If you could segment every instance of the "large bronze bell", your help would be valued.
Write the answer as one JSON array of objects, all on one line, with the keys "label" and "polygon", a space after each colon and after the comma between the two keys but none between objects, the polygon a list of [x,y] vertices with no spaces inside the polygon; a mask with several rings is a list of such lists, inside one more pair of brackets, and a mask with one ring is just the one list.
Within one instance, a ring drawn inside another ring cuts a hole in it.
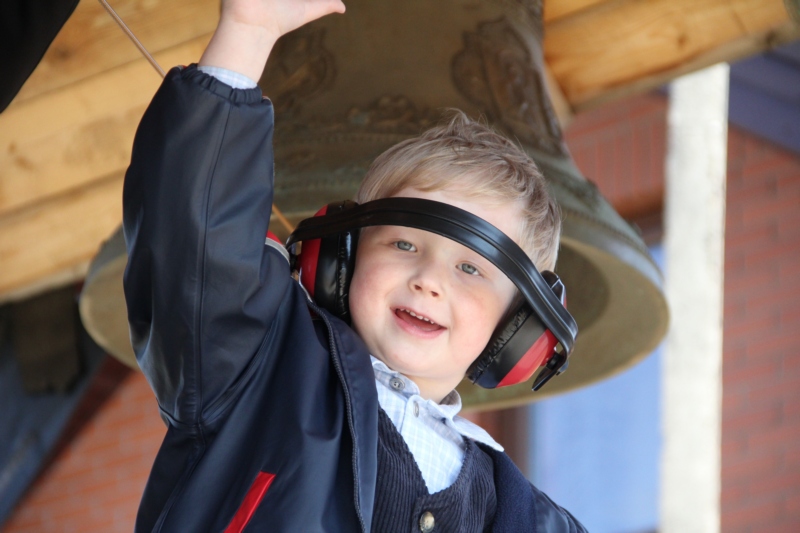
[{"label": "large bronze bell", "polygon": [[[481,409],[519,404],[585,385],[625,369],[655,348],[666,332],[669,313],[661,287],[662,277],[638,234],[605,201],[594,186],[579,173],[567,151],[545,85],[542,48],[542,4],[540,0],[406,0],[399,2],[348,0],[346,16],[329,16],[283,37],[275,47],[260,85],[276,107],[276,203],[292,222],[307,217],[328,202],[352,197],[372,159],[391,145],[416,134],[440,119],[445,108],[459,108],[471,115],[485,117],[495,128],[518,140],[543,171],[564,215],[562,244],[557,269],[568,289],[569,307],[581,330],[567,371],[535,394],[527,384],[489,391],[465,382],[459,388],[466,406]],[[119,233],[102,250],[90,269],[80,307],[84,322],[97,341],[122,360],[135,365],[128,339],[121,285],[124,254]]]}]

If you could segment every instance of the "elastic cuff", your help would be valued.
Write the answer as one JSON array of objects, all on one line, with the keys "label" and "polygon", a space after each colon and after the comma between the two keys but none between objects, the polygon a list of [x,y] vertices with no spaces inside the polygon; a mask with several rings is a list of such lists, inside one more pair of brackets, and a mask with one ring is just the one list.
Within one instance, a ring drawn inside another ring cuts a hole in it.
[{"label": "elastic cuff", "polygon": [[197,64],[192,64],[186,67],[176,67],[170,70],[166,77],[179,77],[184,80],[193,82],[221,97],[227,99],[236,104],[249,104],[260,103],[263,99],[261,89],[257,86],[253,88],[245,89],[240,89],[234,88],[221,81],[213,76],[198,70]]}]

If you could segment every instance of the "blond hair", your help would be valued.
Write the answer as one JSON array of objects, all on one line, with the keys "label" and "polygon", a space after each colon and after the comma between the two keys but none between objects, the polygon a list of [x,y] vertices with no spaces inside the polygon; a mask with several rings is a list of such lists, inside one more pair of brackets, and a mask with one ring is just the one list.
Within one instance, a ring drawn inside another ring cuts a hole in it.
[{"label": "blond hair", "polygon": [[539,270],[552,270],[556,262],[561,225],[559,209],[553,198],[549,195],[543,175],[532,159],[519,147],[487,126],[470,118],[461,111],[455,111],[449,122],[433,127],[419,136],[402,142],[387,150],[374,161],[367,173],[356,196],[356,201],[360,203],[393,196],[405,188],[413,188],[426,192],[449,190],[484,201],[518,203],[523,207],[519,244]]}]

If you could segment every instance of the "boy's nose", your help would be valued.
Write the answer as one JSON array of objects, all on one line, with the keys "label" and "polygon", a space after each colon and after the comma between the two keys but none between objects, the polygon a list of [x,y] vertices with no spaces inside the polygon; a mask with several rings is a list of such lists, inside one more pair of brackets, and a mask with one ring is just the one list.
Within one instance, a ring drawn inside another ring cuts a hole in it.
[{"label": "boy's nose", "polygon": [[424,293],[430,293],[431,296],[435,297],[439,297],[439,292],[433,288],[423,281],[418,281],[413,284],[414,291],[420,291]]},{"label": "boy's nose", "polygon": [[435,297],[440,297],[443,293],[443,282],[442,278],[445,274],[441,271],[442,267],[435,264],[431,261],[419,266],[417,272],[410,278],[409,283],[414,292],[418,292]]}]

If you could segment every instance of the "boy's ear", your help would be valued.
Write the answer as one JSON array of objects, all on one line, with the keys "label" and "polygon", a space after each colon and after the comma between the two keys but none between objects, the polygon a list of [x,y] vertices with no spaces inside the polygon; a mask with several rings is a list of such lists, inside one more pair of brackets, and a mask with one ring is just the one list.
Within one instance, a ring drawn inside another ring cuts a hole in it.
[{"label": "boy's ear", "polygon": [[[350,323],[349,299],[349,288],[355,266],[355,259],[359,233],[357,228],[325,237],[303,241],[301,251],[297,256],[295,261],[301,283],[317,304],[348,323]],[[318,211],[314,216],[322,216],[351,209],[358,204],[351,201],[329,203]]]}]

